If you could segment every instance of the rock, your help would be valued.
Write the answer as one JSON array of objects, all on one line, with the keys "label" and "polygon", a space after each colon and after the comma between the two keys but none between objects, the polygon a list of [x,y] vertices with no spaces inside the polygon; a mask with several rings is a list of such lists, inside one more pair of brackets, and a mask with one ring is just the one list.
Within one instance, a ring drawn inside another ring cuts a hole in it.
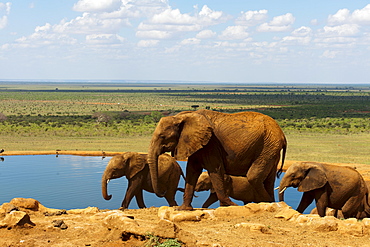
[{"label": "rock", "polygon": [[[119,211],[110,211],[110,212],[103,220],[103,225],[110,229],[114,228],[117,229],[128,231],[133,228],[137,227],[140,225],[133,219],[126,216],[123,212]],[[136,231],[135,229],[134,233]]]},{"label": "rock", "polygon": [[319,219],[320,217],[319,215],[315,214],[310,214],[306,215],[302,214],[303,215],[299,215],[295,220],[297,223],[302,224],[308,223],[315,219]]},{"label": "rock", "polygon": [[370,218],[366,218],[362,219],[362,222],[366,228],[370,228]]},{"label": "rock", "polygon": [[65,210],[51,210],[53,211],[48,211],[44,212],[44,215],[47,216],[57,216],[65,214],[67,214],[67,211]]},{"label": "rock", "polygon": [[176,233],[177,227],[172,221],[162,219],[158,221],[158,224],[154,231],[154,234],[157,236],[165,238],[176,238]]},{"label": "rock", "polygon": [[208,215],[210,215],[210,210],[205,211],[201,210],[187,211],[176,211],[175,208],[171,207],[163,206],[164,207],[160,207],[158,211],[158,215],[159,219],[163,219],[173,221],[171,222],[191,221],[199,221],[203,218],[204,218]]},{"label": "rock", "polygon": [[279,211],[284,208],[292,208],[284,202],[282,201],[283,202],[267,203],[258,203],[260,207],[263,211],[270,212],[275,212]]},{"label": "rock", "polygon": [[350,219],[342,220],[338,220],[339,224],[338,225],[338,231],[344,234],[347,234],[355,236],[363,236],[365,232],[365,227],[363,223],[362,222],[358,222],[357,219],[352,219],[352,218]]},{"label": "rock", "polygon": [[286,207],[284,208],[275,215],[275,218],[285,218],[283,219],[287,220],[295,219],[301,214],[295,210],[291,208]]},{"label": "rock", "polygon": [[249,231],[254,232],[266,233],[270,233],[269,228],[263,224],[253,223],[247,223],[241,222],[243,223],[236,224],[235,227],[237,228],[241,227],[249,229]]},{"label": "rock", "polygon": [[76,209],[68,210],[67,213],[70,214],[95,214],[99,212],[99,208],[95,207],[88,207],[84,209]]},{"label": "rock", "polygon": [[253,214],[253,212],[250,207],[246,206],[229,206],[227,207],[219,207],[215,209],[214,214],[217,217],[244,217],[249,216]]},{"label": "rock", "polygon": [[35,224],[31,221],[30,217],[27,213],[20,211],[11,211],[10,213],[6,215],[6,216],[2,222],[0,222],[0,227],[8,227],[21,226],[25,226],[29,225],[31,226],[35,226]]},{"label": "rock", "polygon": [[333,216],[326,216],[324,217],[316,218],[312,218],[312,220],[306,225],[313,227],[315,230],[323,232],[337,231],[338,229],[338,222],[339,220]]},{"label": "rock", "polygon": [[0,208],[0,214],[7,214],[11,212],[12,211],[19,211],[18,207],[17,207],[14,205],[10,203],[5,203],[1,205]]},{"label": "rock", "polygon": [[63,220],[54,220],[52,223],[54,227],[57,227],[63,230],[67,229],[68,227],[64,222]]},{"label": "rock", "polygon": [[31,198],[15,198],[10,201],[10,204],[12,204],[17,207],[21,209],[27,209],[35,211],[38,211],[40,203],[36,200]]}]

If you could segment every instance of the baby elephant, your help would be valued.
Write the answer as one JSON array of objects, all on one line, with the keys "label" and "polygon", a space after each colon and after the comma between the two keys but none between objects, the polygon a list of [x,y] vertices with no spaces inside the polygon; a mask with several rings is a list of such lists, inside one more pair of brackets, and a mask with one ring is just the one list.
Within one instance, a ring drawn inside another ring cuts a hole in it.
[{"label": "baby elephant", "polygon": [[344,218],[356,217],[357,218],[362,218],[364,214],[369,208],[367,201],[368,190],[364,180],[360,173],[351,167],[341,166],[312,162],[301,162],[290,165],[280,183],[279,190],[279,201],[284,200],[284,192],[287,187],[291,187],[298,188],[298,191],[304,192],[300,203],[296,211],[301,213],[315,200],[318,214],[322,217],[326,215],[326,210],[328,207],[337,210],[341,210]]},{"label": "baby elephant", "polygon": [[[231,198],[242,201],[246,204],[251,202],[255,200],[254,197],[253,191],[246,177],[226,175],[224,175],[226,187],[226,191]],[[202,208],[207,208],[218,200],[216,193],[213,188],[208,172],[203,172],[198,179],[195,189],[197,192],[210,190],[210,194],[209,196],[202,206]]]},{"label": "baby elephant", "polygon": [[[112,196],[107,193],[107,185],[110,179],[115,179],[124,176],[128,179],[128,185],[126,193],[121,205],[121,209],[125,209],[128,208],[130,202],[135,195],[139,209],[140,208],[145,208],[143,197],[143,190],[154,193],[152,186],[149,170],[147,159],[147,154],[141,154],[134,152],[127,152],[120,155],[113,156],[107,165],[102,177],[102,194],[104,199],[110,200]],[[165,192],[164,196],[170,206],[177,206],[175,199],[178,184],[181,175],[184,176],[181,168],[174,158],[167,154],[162,154],[159,158],[159,166],[158,175],[160,187]]]}]

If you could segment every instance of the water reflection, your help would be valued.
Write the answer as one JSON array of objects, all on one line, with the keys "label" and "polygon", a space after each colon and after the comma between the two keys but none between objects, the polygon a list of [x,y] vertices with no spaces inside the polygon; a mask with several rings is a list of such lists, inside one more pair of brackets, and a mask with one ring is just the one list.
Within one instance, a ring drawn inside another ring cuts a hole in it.
[{"label": "water reflection", "polygon": [[[16,197],[33,198],[39,201],[46,207],[64,209],[85,208],[89,206],[99,207],[101,209],[114,209],[119,208],[123,199],[127,186],[127,179],[123,178],[111,180],[108,187],[108,193],[114,195],[110,201],[106,201],[102,198],[101,191],[101,177],[110,158],[94,157],[88,157],[68,155],[60,155],[56,157],[52,155],[29,155],[25,156],[10,156],[4,157],[4,161],[0,165],[0,204],[7,202]],[[156,197],[153,193],[144,192],[144,200],[147,207],[168,205],[166,199]],[[292,188],[288,188],[284,195],[287,203],[294,208],[296,208],[301,198],[301,193]],[[195,194],[199,197],[193,199],[193,207],[197,208],[201,206],[208,196],[210,192],[199,192]],[[179,191],[176,196],[176,201],[181,205],[183,194]],[[138,208],[134,198],[130,203],[129,208]],[[186,162],[178,162],[185,173]],[[184,181],[181,177],[179,187],[184,187]],[[210,208],[218,207],[220,203],[216,202]],[[307,213],[315,206],[311,205],[306,211]],[[242,202],[233,200],[236,204],[242,205]],[[281,182],[277,179],[276,186]],[[278,198],[277,191],[275,192],[276,199]]]}]

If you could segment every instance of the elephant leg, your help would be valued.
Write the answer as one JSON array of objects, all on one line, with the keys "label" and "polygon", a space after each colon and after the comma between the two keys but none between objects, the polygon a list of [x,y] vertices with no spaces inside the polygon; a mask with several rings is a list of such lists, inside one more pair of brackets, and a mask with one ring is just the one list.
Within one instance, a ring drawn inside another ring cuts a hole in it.
[{"label": "elephant leg", "polygon": [[297,208],[297,210],[299,213],[303,213],[306,208],[312,203],[314,199],[314,195],[313,194],[309,192],[304,192],[299,205]]},{"label": "elephant leg", "polygon": [[364,210],[364,206],[362,201],[360,197],[359,199],[359,196],[354,196],[356,197],[352,197],[343,205],[342,209],[342,213],[344,218],[349,218],[353,217],[360,218],[362,213]]},{"label": "elephant leg", "polygon": [[318,213],[321,217],[324,217],[326,214],[326,210],[328,206],[328,198],[327,194],[324,190],[316,189],[318,190],[314,190],[312,193],[314,196],[316,202],[316,206]]},{"label": "elephant leg", "polygon": [[166,201],[168,202],[169,206],[173,207],[174,206],[178,206],[177,202],[175,200],[175,196],[177,189],[177,185],[174,191],[172,188],[166,192],[165,197]]},{"label": "elephant leg", "polygon": [[121,209],[127,209],[133,197],[135,196],[141,191],[142,194],[142,180],[143,182],[142,176],[143,175],[139,174],[128,180],[128,187],[125,196],[124,200],[123,200],[121,205]]},{"label": "elephant leg", "polygon": [[202,171],[202,167],[198,165],[197,166],[198,162],[191,157],[190,157],[187,164],[186,171],[186,180],[184,193],[183,198],[183,204],[177,209],[180,210],[193,210],[191,203],[194,195],[194,191],[198,178],[200,175]]},{"label": "elephant leg", "polygon": [[269,194],[273,201],[275,201],[275,195],[274,190],[275,186],[275,181],[277,172],[277,168],[280,158],[280,154],[273,160],[272,164],[272,168],[270,172],[264,182],[264,186],[268,194]]},{"label": "elephant leg", "polygon": [[[271,195],[271,191],[269,194],[265,187],[266,180],[272,172],[271,171],[271,163],[267,161],[260,157],[256,160],[255,160],[250,168],[247,173],[247,177],[248,181],[253,189],[256,196],[255,199],[256,199],[255,203],[264,202],[274,202],[274,196],[272,196]],[[273,185],[272,187],[272,195],[273,195]]]},{"label": "elephant leg", "polygon": [[206,201],[203,203],[202,208],[207,208],[211,205],[217,201],[218,201],[217,194],[215,193],[210,193],[210,194]]},{"label": "elephant leg", "polygon": [[220,175],[220,174],[216,172],[209,171],[209,175],[214,189],[216,193],[217,197],[220,202],[220,206],[237,206],[237,204],[236,204],[230,200],[225,191],[225,183],[224,185],[223,172],[221,176]]},{"label": "elephant leg", "polygon": [[139,208],[146,208],[146,206],[143,199],[143,190],[139,189],[135,195],[136,201]]}]

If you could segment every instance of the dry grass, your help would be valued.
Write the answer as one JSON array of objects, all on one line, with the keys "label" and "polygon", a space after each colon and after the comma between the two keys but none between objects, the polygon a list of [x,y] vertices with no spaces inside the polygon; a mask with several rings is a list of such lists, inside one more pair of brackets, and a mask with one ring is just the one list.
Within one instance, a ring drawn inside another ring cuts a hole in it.
[{"label": "dry grass", "polygon": [[57,137],[45,139],[45,137],[24,137],[2,136],[3,141],[0,148],[10,151],[30,151],[61,150],[65,150],[96,151],[113,151],[122,152],[126,151],[147,152],[147,151],[151,136],[134,136],[125,138],[103,137],[76,138],[70,137]]}]

